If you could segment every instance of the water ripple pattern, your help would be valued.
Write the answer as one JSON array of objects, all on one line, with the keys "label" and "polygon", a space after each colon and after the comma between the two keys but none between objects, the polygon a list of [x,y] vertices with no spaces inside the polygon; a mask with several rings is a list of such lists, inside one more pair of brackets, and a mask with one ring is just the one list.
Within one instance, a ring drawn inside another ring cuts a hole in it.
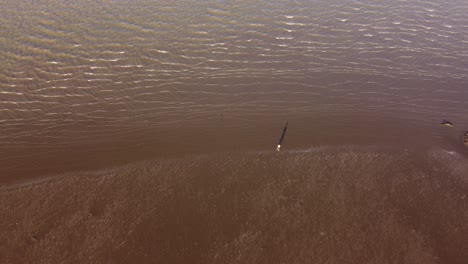
[{"label": "water ripple pattern", "polygon": [[[267,1],[128,1],[4,0],[0,5],[0,60],[0,147],[3,153],[1,159],[10,165],[12,159],[35,155],[48,155],[85,144],[110,143],[152,133],[156,136],[170,136],[169,129],[204,127],[222,119],[226,127],[239,128],[244,124],[264,124],[281,123],[290,116],[337,118],[341,121],[352,120],[354,112],[366,116],[381,113],[405,118],[412,121],[431,122],[441,116],[448,116],[468,122],[462,110],[467,108],[468,58],[468,6],[460,1]],[[185,141],[196,140],[182,135]]]}]

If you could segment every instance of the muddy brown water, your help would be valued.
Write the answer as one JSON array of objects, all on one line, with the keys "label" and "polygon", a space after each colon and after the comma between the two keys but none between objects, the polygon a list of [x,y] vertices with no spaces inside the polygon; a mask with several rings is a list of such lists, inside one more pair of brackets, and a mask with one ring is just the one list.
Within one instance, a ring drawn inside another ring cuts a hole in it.
[{"label": "muddy brown water", "polygon": [[[136,261],[159,263],[304,263],[312,259],[319,263],[462,263],[467,251],[466,159],[468,150],[463,145],[463,134],[468,128],[468,5],[456,1],[172,1],[3,0],[0,4],[0,169],[2,227],[0,256],[7,262],[69,262],[128,263]],[[280,156],[273,152],[286,121],[290,122]],[[324,174],[332,182],[312,186]],[[438,126],[445,118],[456,125],[452,128]]]}]

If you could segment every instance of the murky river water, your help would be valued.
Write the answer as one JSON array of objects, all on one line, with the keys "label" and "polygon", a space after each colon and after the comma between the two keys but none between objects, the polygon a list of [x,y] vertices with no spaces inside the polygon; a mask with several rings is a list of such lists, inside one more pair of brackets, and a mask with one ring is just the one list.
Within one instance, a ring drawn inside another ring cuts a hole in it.
[{"label": "murky river water", "polygon": [[23,1],[4,0],[1,5],[0,125],[1,181],[86,168],[104,167],[144,158],[201,152],[274,149],[284,122],[290,121],[288,148],[336,144],[439,144],[441,135],[438,123],[444,118],[458,124],[457,137],[468,125],[467,107],[468,51],[468,5],[455,1],[326,1],[197,1]]},{"label": "murky river water", "polygon": [[[282,150],[292,158],[305,150],[348,146],[344,153],[359,151],[363,158],[345,160],[330,177],[338,182],[351,166],[365,173],[373,168],[380,173],[410,150],[412,164],[401,167],[410,174],[400,181],[420,179],[426,173],[463,181],[467,151],[460,138],[468,126],[468,6],[464,1],[356,1],[352,0],[314,1],[223,1],[77,0],[3,0],[0,4],[0,180],[3,195],[13,192],[1,209],[10,212],[12,203],[28,203],[34,199],[52,201],[46,194],[52,192],[54,184],[61,186],[57,195],[82,193],[88,200],[69,204],[79,213],[101,215],[108,221],[127,211],[113,203],[127,195],[133,197],[127,206],[144,203],[133,215],[138,219],[122,218],[136,225],[128,229],[140,234],[158,216],[138,193],[149,194],[143,182],[152,180],[148,173],[136,183],[128,183],[129,171],[98,173],[104,182],[111,173],[119,176],[107,184],[123,192],[113,201],[92,200],[99,191],[88,189],[99,180],[84,178],[84,186],[71,188],[80,181],[66,173],[51,183],[7,186],[12,183],[35,181],[41,177],[76,171],[101,170],[144,160],[178,160],[179,164],[188,164],[198,157],[214,157],[223,153],[250,153],[252,160],[263,160],[263,154],[274,151],[284,125],[289,120],[289,127]],[[200,233],[181,230],[177,223],[167,228],[182,236],[165,245],[158,258],[166,263],[229,262],[240,258],[242,263],[273,263],[275,259],[292,263],[304,261],[310,252],[327,259],[319,247],[320,239],[310,241],[301,236],[296,240],[288,236],[283,249],[304,249],[304,255],[285,254],[269,260],[263,253],[281,250],[281,244],[267,244],[265,251],[243,251],[254,244],[269,241],[272,232],[290,220],[282,214],[278,223],[264,226],[258,222],[272,217],[273,211],[265,211],[259,216],[239,205],[241,214],[233,224],[226,219],[238,213],[214,208],[211,217],[225,219],[216,230],[222,233],[234,226],[234,233],[214,241],[200,234],[210,234],[208,226]],[[415,245],[425,264],[440,259],[458,263],[461,252],[445,249],[429,251],[452,239],[453,246],[461,246],[467,240],[457,236],[467,232],[468,214],[455,215],[468,209],[462,187],[436,206],[461,218],[447,224],[454,234],[431,236],[444,228],[442,222],[428,225],[414,241],[402,234],[400,238]],[[42,224],[39,232],[31,222],[21,222],[23,232],[1,234],[10,244],[2,249],[10,261],[25,262],[11,250],[28,237],[26,244],[49,243],[57,220],[64,217],[72,221],[59,227],[69,231],[76,215],[52,203],[43,209],[61,211]],[[203,222],[202,211],[214,204],[235,203],[239,193],[251,193],[248,179],[236,186],[192,187],[209,202],[186,216]],[[358,217],[351,212],[334,211],[330,214],[295,203],[305,199],[274,189],[273,194],[284,195],[287,206],[299,205],[304,222],[317,212],[321,218]],[[432,210],[427,207],[422,215],[397,214],[394,226],[402,233],[412,229]],[[128,259],[144,259],[153,248],[123,235],[116,240],[131,244]],[[156,208],[193,206],[181,182],[174,189],[185,195],[167,194],[175,200]],[[390,207],[383,206],[387,193],[378,191],[385,218],[399,210],[410,212],[392,192]],[[8,214],[4,226],[29,215],[29,219],[41,219],[36,207]],[[434,151],[453,160],[447,163],[457,167],[431,166],[426,156]],[[269,159],[254,164],[261,175],[271,175],[274,162]],[[433,188],[421,185],[417,204],[428,205]],[[223,175],[237,175],[234,164],[245,164],[235,158],[219,161],[234,170],[218,172]],[[356,232],[362,229],[340,221],[323,228],[347,228]],[[226,188],[234,193],[230,197],[212,198],[209,194]],[[398,154],[365,166],[392,147]],[[119,234],[126,225],[112,222],[106,234]],[[384,232],[384,218],[379,216],[355,221],[378,221],[378,232]],[[279,175],[294,174],[296,167],[292,163],[278,170]],[[412,196],[410,189],[399,189],[400,183],[388,183],[400,194]],[[117,256],[106,246],[99,257],[113,259]],[[155,228],[146,239],[153,244],[162,231]],[[172,223],[177,212],[164,214],[164,225]],[[406,216],[416,221],[400,229],[399,221]],[[45,249],[39,246],[27,252],[32,259]],[[321,168],[335,165],[331,159],[317,161]],[[352,190],[347,198],[361,203],[370,197],[357,198]],[[453,121],[455,128],[438,126],[443,119]],[[254,199],[271,199],[249,196],[256,210],[264,207]],[[363,205],[355,212],[371,212],[375,207]],[[330,240],[327,253],[342,247]],[[210,176],[221,168],[205,164]],[[188,165],[181,165],[185,179],[191,173]],[[374,182],[364,189],[386,186],[381,182]],[[136,189],[129,194],[121,189],[128,184]],[[24,187],[32,196],[19,198]],[[335,254],[330,263],[344,263]],[[436,196],[453,189],[448,184]],[[302,242],[318,246],[311,251]],[[364,256],[350,261],[371,261]],[[339,154],[324,151],[331,157],[340,158]],[[459,201],[450,209],[446,208],[452,201]],[[406,263],[416,263],[409,255]],[[243,257],[235,256],[236,252],[244,252]],[[285,187],[289,181],[280,177]],[[334,194],[336,186],[327,187]],[[396,244],[391,254],[400,250]],[[371,145],[372,152],[362,151]],[[144,209],[153,212],[145,216]]]}]

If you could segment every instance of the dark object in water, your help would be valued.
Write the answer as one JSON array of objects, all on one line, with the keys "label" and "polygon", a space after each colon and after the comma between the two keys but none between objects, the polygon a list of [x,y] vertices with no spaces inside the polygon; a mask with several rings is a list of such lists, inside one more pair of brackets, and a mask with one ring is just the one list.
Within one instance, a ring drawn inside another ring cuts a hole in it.
[{"label": "dark object in water", "polygon": [[466,146],[468,147],[468,131],[467,131],[464,133],[463,142],[465,145]]},{"label": "dark object in water", "polygon": [[449,121],[445,120],[439,125],[449,127],[454,127],[453,123]]},{"label": "dark object in water", "polygon": [[282,144],[285,134],[287,130],[288,124],[288,122],[287,122],[284,128],[280,139],[277,147],[277,151],[280,151],[280,148]]}]

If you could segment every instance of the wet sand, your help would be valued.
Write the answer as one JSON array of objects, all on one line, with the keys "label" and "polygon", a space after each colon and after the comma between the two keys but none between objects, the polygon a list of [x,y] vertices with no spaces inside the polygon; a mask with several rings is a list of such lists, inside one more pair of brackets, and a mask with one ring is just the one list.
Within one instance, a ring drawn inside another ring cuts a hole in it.
[{"label": "wet sand", "polygon": [[0,262],[5,263],[311,263],[437,263],[464,264],[468,256],[468,184],[466,158],[454,152],[435,149],[424,152],[410,150],[351,147],[327,147],[278,153],[272,152],[203,156],[180,160],[147,161],[107,170],[72,173],[25,184],[0,187],[1,233]]},{"label": "wet sand", "polygon": [[[468,258],[467,149],[463,144],[463,135],[468,127],[467,103],[468,57],[468,6],[456,1],[415,0],[407,1],[270,1],[36,0],[2,0],[0,8],[0,182],[0,263],[416,263],[465,264]],[[274,152],[285,122],[290,122],[281,153]],[[454,123],[454,128],[438,126],[445,118]]]}]

